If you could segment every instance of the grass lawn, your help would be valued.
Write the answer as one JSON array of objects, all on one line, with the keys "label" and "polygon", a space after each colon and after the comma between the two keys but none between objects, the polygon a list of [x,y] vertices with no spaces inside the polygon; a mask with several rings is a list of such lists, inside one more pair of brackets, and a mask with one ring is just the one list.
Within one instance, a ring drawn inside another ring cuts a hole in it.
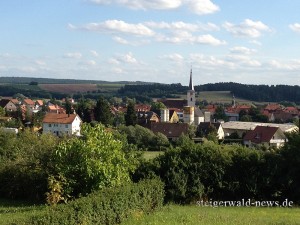
[{"label": "grass lawn", "polygon": [[194,225],[198,224],[213,225],[253,225],[251,224],[260,225],[272,224],[281,225],[285,224],[290,225],[300,225],[300,208],[277,208],[233,207],[218,207],[218,208],[194,206],[189,206],[167,205],[161,210],[149,215],[145,215],[138,213],[133,214],[133,217],[121,224],[124,225],[188,225]]},{"label": "grass lawn", "polygon": [[143,156],[146,160],[150,160],[164,153],[163,151],[144,151]]},{"label": "grass lawn", "polygon": [[11,224],[18,219],[25,218],[32,215],[38,215],[43,212],[43,210],[47,207],[44,205],[34,205],[30,203],[21,201],[14,201],[10,200],[0,199],[0,224],[2,225]]}]

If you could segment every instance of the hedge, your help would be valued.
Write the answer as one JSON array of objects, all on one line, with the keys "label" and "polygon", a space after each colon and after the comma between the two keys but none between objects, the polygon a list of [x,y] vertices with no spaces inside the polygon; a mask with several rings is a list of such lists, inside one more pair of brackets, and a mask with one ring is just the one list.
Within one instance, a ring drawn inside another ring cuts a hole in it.
[{"label": "hedge", "polygon": [[93,193],[85,197],[80,198],[66,204],[62,204],[48,207],[43,215],[38,215],[28,218],[24,221],[17,221],[13,224],[51,225],[55,225],[100,224],[110,225],[111,224],[119,224],[127,218],[136,213],[148,214],[158,208],[162,207],[164,198],[164,183],[158,179],[152,179],[150,180],[143,180],[137,183],[129,183],[116,188],[107,188]]}]

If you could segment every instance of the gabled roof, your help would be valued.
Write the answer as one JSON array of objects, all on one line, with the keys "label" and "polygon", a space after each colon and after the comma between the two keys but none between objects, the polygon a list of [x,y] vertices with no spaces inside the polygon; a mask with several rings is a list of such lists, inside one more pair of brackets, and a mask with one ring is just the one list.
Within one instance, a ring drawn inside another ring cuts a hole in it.
[{"label": "gabled roof", "polygon": [[183,99],[162,99],[158,101],[162,102],[167,108],[172,108],[183,109],[183,107],[187,105],[187,101]]},{"label": "gabled roof", "polygon": [[47,113],[44,118],[43,121],[43,123],[48,123],[65,124],[72,124],[76,117],[77,115],[79,119],[80,117],[78,115],[74,114],[61,114],[51,113]]},{"label": "gabled roof", "polygon": [[204,117],[204,115],[202,111],[201,111],[199,107],[195,107],[194,110],[194,116],[197,117]]},{"label": "gabled roof", "polygon": [[36,104],[40,106],[44,105],[44,102],[41,100],[36,100]]},{"label": "gabled roof", "polygon": [[35,105],[34,101],[30,99],[24,99],[23,102],[24,104],[29,105]]},{"label": "gabled roof", "polygon": [[198,131],[202,131],[206,136],[209,132],[211,127],[215,127],[216,131],[218,131],[221,126],[221,123],[216,123],[206,122],[202,122],[198,125],[197,129]]},{"label": "gabled roof", "polygon": [[0,106],[3,108],[12,100],[8,99],[1,99],[0,102]]},{"label": "gabled roof", "polygon": [[182,134],[186,134],[188,131],[188,129],[189,125],[185,123],[153,123],[151,124],[150,125],[150,131],[151,129],[154,133],[158,133],[159,132],[170,138],[173,137],[178,137],[182,135]]},{"label": "gabled roof", "polygon": [[144,104],[135,104],[135,111],[150,111],[151,107],[150,105]]},{"label": "gabled roof", "polygon": [[249,141],[250,141],[257,144],[266,142],[270,142],[270,141],[278,130],[282,132],[279,127],[260,126],[257,126],[254,130],[247,132],[245,136],[244,135],[244,140]]},{"label": "gabled roof", "polygon": [[273,111],[277,110],[282,109],[282,106],[278,104],[268,104],[264,109],[269,111]]}]

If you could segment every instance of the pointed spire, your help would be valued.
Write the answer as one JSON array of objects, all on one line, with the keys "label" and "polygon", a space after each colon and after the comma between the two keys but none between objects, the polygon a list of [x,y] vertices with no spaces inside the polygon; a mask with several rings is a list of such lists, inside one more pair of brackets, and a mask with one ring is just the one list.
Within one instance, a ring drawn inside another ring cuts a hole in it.
[{"label": "pointed spire", "polygon": [[192,77],[192,69],[191,67],[190,74],[190,79],[189,86],[189,90],[193,90],[194,92],[194,87]]}]

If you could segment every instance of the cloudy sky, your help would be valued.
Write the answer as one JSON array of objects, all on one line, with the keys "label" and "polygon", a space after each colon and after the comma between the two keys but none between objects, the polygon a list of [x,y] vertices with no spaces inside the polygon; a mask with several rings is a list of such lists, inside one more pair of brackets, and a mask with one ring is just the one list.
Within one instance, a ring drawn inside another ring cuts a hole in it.
[{"label": "cloudy sky", "polygon": [[300,0],[168,0],[0,0],[0,76],[16,76],[83,79],[114,81],[133,80],[167,83],[181,83],[188,86],[190,68],[193,68],[194,84],[200,84],[222,82],[235,82],[247,84],[279,84],[300,85]]}]

